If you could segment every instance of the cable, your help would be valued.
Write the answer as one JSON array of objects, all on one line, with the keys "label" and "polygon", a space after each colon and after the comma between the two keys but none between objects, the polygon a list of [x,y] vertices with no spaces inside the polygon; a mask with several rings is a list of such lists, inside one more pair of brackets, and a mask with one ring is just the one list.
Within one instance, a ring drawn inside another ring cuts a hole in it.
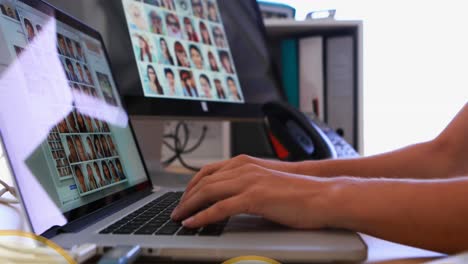
[{"label": "cable", "polygon": [[[17,193],[15,188],[10,186],[4,182],[5,181],[0,180],[0,184],[4,186],[3,187],[0,191],[0,203],[3,204],[18,204],[19,202],[17,199]],[[3,195],[8,192],[14,197],[16,197],[12,199],[10,198],[2,198]]]},{"label": "cable", "polygon": [[164,135],[164,139],[173,139],[173,146],[167,140],[163,140],[163,145],[165,146],[175,154],[163,162],[162,162],[164,166],[168,166],[178,159],[181,165],[190,170],[197,172],[201,169],[190,165],[184,160],[183,155],[191,153],[198,149],[203,142],[206,136],[208,128],[204,124],[201,136],[194,145],[189,147],[188,145],[190,137],[190,130],[188,126],[185,122],[182,121],[177,123],[174,134],[168,134]]},{"label": "cable", "polygon": [[32,244],[28,247],[27,244],[14,241],[10,241],[6,242],[0,241],[0,259],[7,263],[45,263],[43,264],[52,263],[62,262],[65,260],[63,255],[62,255],[57,251],[50,247],[46,247]]},{"label": "cable", "polygon": [[[190,170],[198,171],[201,169],[187,164],[181,155],[190,153],[196,150],[202,143],[206,136],[207,128],[205,125],[203,128],[202,134],[198,141],[191,147],[187,149],[188,143],[190,136],[190,130],[188,129],[188,125],[184,122],[179,122],[176,126],[175,133],[173,134],[165,135],[164,138],[169,138],[174,140],[174,146],[172,146],[166,141],[163,142],[163,144],[174,152],[173,156],[167,160],[162,162],[166,167],[176,160],[179,160],[182,166]],[[180,132],[182,127],[184,133],[183,144],[182,142]]]}]

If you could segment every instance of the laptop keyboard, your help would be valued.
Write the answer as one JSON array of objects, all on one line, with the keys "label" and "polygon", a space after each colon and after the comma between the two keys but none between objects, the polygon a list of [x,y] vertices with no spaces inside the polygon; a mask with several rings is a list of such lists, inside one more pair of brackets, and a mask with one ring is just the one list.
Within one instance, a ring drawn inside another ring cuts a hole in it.
[{"label": "laptop keyboard", "polygon": [[228,220],[210,225],[197,229],[190,229],[183,227],[181,223],[173,221],[170,217],[171,213],[177,205],[183,193],[181,192],[170,192],[150,202],[141,208],[133,212],[107,227],[99,232],[101,234],[121,234],[144,235],[166,235],[189,236],[220,236],[222,233]]}]

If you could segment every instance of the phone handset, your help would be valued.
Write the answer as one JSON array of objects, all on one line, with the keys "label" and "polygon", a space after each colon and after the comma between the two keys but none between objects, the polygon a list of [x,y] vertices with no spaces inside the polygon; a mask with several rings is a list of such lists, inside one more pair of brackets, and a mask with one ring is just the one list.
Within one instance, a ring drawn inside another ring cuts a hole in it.
[{"label": "phone handset", "polygon": [[302,113],[294,108],[282,102],[267,102],[263,107],[265,128],[273,148],[278,158],[283,160],[294,161],[306,160],[311,159],[315,160],[337,158],[338,156],[332,143],[321,129],[315,123]]}]

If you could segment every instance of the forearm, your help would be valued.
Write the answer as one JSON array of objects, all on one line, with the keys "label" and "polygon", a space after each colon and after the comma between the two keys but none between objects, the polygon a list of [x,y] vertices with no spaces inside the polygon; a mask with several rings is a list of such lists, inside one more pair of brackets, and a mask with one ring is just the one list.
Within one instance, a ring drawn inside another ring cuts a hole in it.
[{"label": "forearm", "polygon": [[468,226],[466,222],[468,218],[468,199],[466,193],[468,186],[468,177],[443,180],[426,180],[362,179],[341,177],[331,180],[331,193],[328,206],[331,217],[331,226],[350,229],[399,243],[441,252],[452,253],[459,252],[468,249]]},{"label": "forearm", "polygon": [[331,160],[314,162],[312,161],[300,162],[295,165],[294,172],[300,174],[322,176],[352,176],[368,178],[376,177],[393,178],[416,178],[423,179],[455,177],[461,175],[468,175],[468,141],[465,136],[468,129],[468,103],[464,107],[438,137],[431,141],[411,146],[395,151],[375,156],[346,160]]},{"label": "forearm", "polygon": [[395,151],[383,154],[367,157],[351,159],[326,160],[322,161],[307,161],[296,163],[296,173],[300,174],[325,177],[344,176],[351,176],[369,178],[379,177],[386,178],[446,178],[456,176],[451,157],[447,152],[447,148],[442,142],[434,141],[414,145]]}]

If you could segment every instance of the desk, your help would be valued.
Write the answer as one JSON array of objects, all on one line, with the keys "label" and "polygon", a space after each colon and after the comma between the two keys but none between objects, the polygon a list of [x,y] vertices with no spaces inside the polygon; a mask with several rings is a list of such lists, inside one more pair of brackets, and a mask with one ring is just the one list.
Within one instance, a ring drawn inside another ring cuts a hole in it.
[{"label": "desk", "polygon": [[[406,246],[390,242],[366,235],[361,234],[363,239],[368,246],[368,260],[364,263],[381,264],[388,264],[401,263],[406,264],[421,263],[442,256],[441,254],[420,249]],[[20,206],[18,205],[10,206],[0,205],[0,214],[1,218],[0,225],[0,230],[27,230],[27,225]],[[143,260],[141,263],[162,263],[166,264],[168,262],[158,262],[153,260],[147,262]],[[183,264],[181,261],[177,263]]]},{"label": "desk", "polygon": [[[381,264],[388,264],[401,263],[405,264],[422,263],[444,255],[420,249],[406,246],[390,242],[366,235],[360,234],[368,246],[368,260],[364,263]],[[7,206],[0,203],[0,230],[17,230],[28,231],[28,226],[24,216],[24,213],[20,205]],[[143,260],[137,263],[158,263],[165,264],[169,262],[159,262],[154,260],[148,261]],[[182,173],[184,171],[176,168],[172,172]],[[182,262],[176,262],[180,264],[186,264]]]}]

